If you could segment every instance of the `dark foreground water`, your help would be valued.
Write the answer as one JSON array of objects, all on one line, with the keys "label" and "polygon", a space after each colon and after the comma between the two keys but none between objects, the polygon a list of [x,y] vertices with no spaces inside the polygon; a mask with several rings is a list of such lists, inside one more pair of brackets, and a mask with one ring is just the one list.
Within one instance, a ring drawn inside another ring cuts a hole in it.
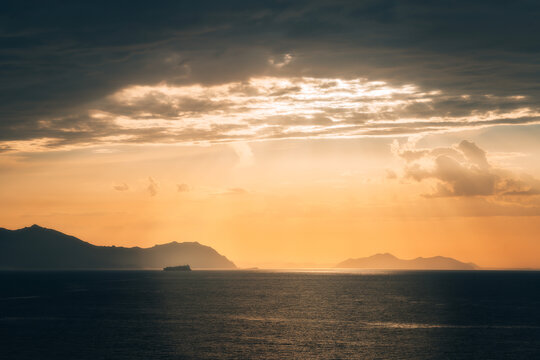
[{"label": "dark foreground water", "polygon": [[364,274],[225,271],[196,271],[189,273],[146,271],[94,272],[0,272],[0,359],[319,359],[540,359],[540,272],[407,272]]}]

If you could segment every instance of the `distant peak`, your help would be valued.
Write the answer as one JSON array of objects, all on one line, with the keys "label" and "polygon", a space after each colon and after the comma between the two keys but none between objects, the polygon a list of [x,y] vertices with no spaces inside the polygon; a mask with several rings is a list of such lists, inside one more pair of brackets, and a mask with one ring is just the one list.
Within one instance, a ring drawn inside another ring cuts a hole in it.
[{"label": "distant peak", "polygon": [[159,247],[174,247],[180,245],[192,244],[196,244],[197,243],[189,242],[183,242],[171,241],[171,242],[160,244],[158,244],[154,245],[154,248]]},{"label": "distant peak", "polygon": [[32,229],[46,229],[36,224],[34,224],[29,227],[27,228]]},{"label": "distant peak", "polygon": [[389,253],[380,253],[376,254],[370,257],[376,257],[383,258],[381,257],[387,258],[391,258],[395,259],[396,257],[393,255]]},{"label": "distant peak", "polygon": [[379,253],[366,258],[350,259],[338,264],[337,267],[346,268],[362,268],[385,269],[399,269],[404,270],[408,269],[429,270],[473,270],[479,267],[473,264],[463,263],[455,259],[441,256],[427,257],[420,257],[410,260],[406,260],[400,259],[389,253]]},{"label": "distant peak", "polygon": [[172,241],[171,242],[160,244],[156,244],[155,246],[173,245],[190,244],[196,244],[200,245],[199,243],[195,241],[196,242],[187,242],[189,241],[184,242]]},{"label": "distant peak", "polygon": [[127,269],[162,268],[169,265],[174,266],[186,264],[201,268],[235,268],[235,264],[210,247],[202,245],[196,242],[181,242],[173,241],[167,244],[157,245],[151,248],[104,246],[96,246],[69,235],[34,224],[23,228],[15,230],[0,229],[0,269]]}]

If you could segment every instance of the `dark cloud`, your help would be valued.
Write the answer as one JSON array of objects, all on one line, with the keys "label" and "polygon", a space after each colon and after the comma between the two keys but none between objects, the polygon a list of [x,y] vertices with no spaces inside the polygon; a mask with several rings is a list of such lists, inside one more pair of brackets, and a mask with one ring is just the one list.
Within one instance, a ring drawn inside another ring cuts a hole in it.
[{"label": "dark cloud", "polygon": [[420,181],[427,179],[436,180],[436,187],[433,193],[426,195],[432,197],[455,196],[459,197],[480,196],[490,196],[495,195],[500,196],[519,195],[524,196],[540,194],[540,181],[527,174],[517,174],[510,171],[492,166],[487,159],[485,151],[472,142],[464,140],[457,145],[451,148],[421,149],[400,149],[396,144],[393,151],[407,162],[404,171],[405,177]]},{"label": "dark cloud", "polygon": [[[434,114],[451,123],[367,129],[365,135],[384,135],[418,133],[430,129],[441,131],[460,125],[452,119],[487,112],[498,112],[502,115],[481,126],[528,122],[505,117],[505,113],[525,108],[538,112],[540,93],[540,45],[535,34],[540,33],[540,5],[534,1],[474,1],[428,2],[416,0],[394,1],[215,1],[194,2],[98,1],[88,3],[56,1],[4,2],[0,19],[0,134],[2,140],[50,139],[48,146],[95,143],[105,136],[132,135],[131,142],[224,140],[236,138],[222,132],[195,136],[196,128],[189,128],[177,135],[158,127],[153,129],[124,129],[107,119],[99,120],[88,116],[90,110],[97,108],[119,115],[143,119],[151,116],[172,119],[230,109],[228,101],[185,97],[166,100],[155,94],[132,104],[111,103],[108,96],[128,86],[166,83],[171,85],[240,83],[252,77],[279,76],[382,80],[394,86],[414,84],[424,91],[441,90],[432,102],[407,102],[402,107],[379,112],[379,120],[391,121],[405,117],[428,118]],[[357,125],[374,119],[374,115],[359,108],[347,114],[347,122]],[[322,113],[311,119],[292,117],[291,123],[325,124],[330,113]],[[294,86],[275,90],[271,96],[286,96],[299,90]],[[258,90],[248,86],[239,90],[254,93]],[[538,122],[537,118],[529,115],[529,122]],[[323,86],[336,86],[332,79]]]}]

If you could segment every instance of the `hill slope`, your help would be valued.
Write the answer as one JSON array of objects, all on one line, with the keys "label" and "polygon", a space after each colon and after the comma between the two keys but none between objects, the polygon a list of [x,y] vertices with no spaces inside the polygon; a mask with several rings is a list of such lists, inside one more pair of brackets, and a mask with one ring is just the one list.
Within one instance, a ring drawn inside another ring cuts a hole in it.
[{"label": "hill slope", "polygon": [[210,247],[202,245],[196,242],[185,242],[181,243],[173,242],[148,248],[104,246],[96,246],[60,232],[35,225],[23,229],[11,230],[0,228],[0,269],[122,269],[159,268],[187,264],[194,268],[218,268],[231,269],[236,267],[233,263]]},{"label": "hill slope", "polygon": [[400,259],[390,254],[386,253],[387,254],[377,254],[369,257],[352,259],[348,259],[336,265],[337,268],[355,268],[378,269],[404,269],[417,270],[471,270],[478,269],[478,266],[472,263],[464,263],[452,258],[439,256],[426,258],[420,257],[409,260]]}]

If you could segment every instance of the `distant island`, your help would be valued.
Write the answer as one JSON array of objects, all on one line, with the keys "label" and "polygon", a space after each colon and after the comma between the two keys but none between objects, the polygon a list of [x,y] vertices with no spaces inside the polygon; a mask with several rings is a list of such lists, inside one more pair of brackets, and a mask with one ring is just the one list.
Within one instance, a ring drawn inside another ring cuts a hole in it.
[{"label": "distant island", "polygon": [[473,263],[464,263],[452,258],[439,256],[425,258],[421,257],[409,260],[400,259],[388,253],[383,254],[378,254],[368,257],[345,260],[334,267],[339,268],[377,269],[423,270],[472,270],[479,269],[479,267]]},{"label": "distant island", "polygon": [[188,265],[182,265],[178,266],[174,266],[168,267],[163,268],[163,271],[192,271],[191,267]]},{"label": "distant island", "polygon": [[193,268],[236,269],[235,264],[209,246],[202,245],[197,242],[172,242],[147,248],[133,247],[97,246],[54,230],[34,225],[16,230],[10,230],[0,227],[0,269],[128,269],[159,269],[180,264],[190,264]]}]

